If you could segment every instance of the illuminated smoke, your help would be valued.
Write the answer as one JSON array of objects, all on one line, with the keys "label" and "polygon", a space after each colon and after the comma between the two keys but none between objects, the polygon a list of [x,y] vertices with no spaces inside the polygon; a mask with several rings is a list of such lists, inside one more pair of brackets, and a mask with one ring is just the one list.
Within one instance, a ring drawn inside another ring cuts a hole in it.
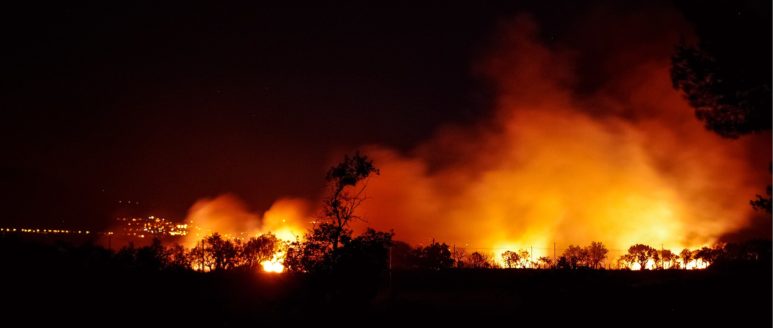
[{"label": "illuminated smoke", "polygon": [[239,238],[243,240],[266,233],[272,233],[282,240],[287,241],[293,241],[302,236],[308,226],[307,211],[308,206],[304,200],[296,199],[279,199],[261,216],[248,210],[246,206],[235,196],[226,194],[211,199],[207,198],[199,200],[191,207],[186,221],[189,225],[189,233],[183,241],[183,245],[190,248],[194,246],[202,239],[216,231],[227,238]]},{"label": "illuminated smoke", "polygon": [[[572,51],[552,50],[537,41],[537,26],[522,16],[504,30],[498,50],[481,62],[480,71],[496,83],[497,99],[493,116],[474,126],[454,126],[439,130],[436,136],[407,155],[378,145],[365,149],[381,170],[381,175],[368,180],[368,199],[360,209],[370,226],[382,230],[395,229],[396,238],[414,243],[427,243],[434,240],[497,252],[533,247],[534,256],[552,254],[553,243],[585,245],[600,240],[611,249],[622,250],[637,242],[678,250],[713,244],[724,234],[746,226],[751,215],[748,199],[762,188],[759,173],[770,157],[757,163],[750,160],[750,149],[764,139],[749,137],[739,140],[725,140],[704,129],[680,95],[672,89],[669,77],[670,52],[644,51],[645,45],[636,48],[641,54],[626,53],[609,57],[625,69],[614,72],[598,90],[584,93],[577,90]],[[660,38],[666,51],[678,40],[675,33]]]},{"label": "illuminated smoke", "polygon": [[[648,39],[653,44],[639,44],[605,54],[604,63],[618,70],[602,69],[605,83],[589,92],[577,87],[581,80],[575,61],[578,49],[546,46],[537,41],[537,25],[522,16],[503,29],[498,48],[477,66],[478,71],[496,84],[496,107],[491,116],[471,126],[444,126],[435,136],[406,154],[378,145],[363,148],[379,168],[382,175],[368,179],[367,198],[359,210],[367,223],[357,223],[358,230],[368,226],[381,230],[395,230],[395,238],[416,244],[438,241],[496,253],[506,250],[529,249],[535,257],[552,254],[554,241],[560,250],[570,244],[585,245],[598,240],[611,249],[610,261],[636,242],[678,251],[684,248],[696,248],[717,242],[722,236],[748,226],[753,215],[748,200],[762,189],[770,154],[770,135],[745,137],[739,140],[726,140],[704,129],[682,97],[671,86],[669,75],[670,51],[679,38],[676,31]],[[198,201],[191,209],[188,219],[204,233],[253,234],[272,231],[286,240],[310,227],[306,202],[299,200],[279,200],[261,217],[248,211],[235,197],[226,196]],[[192,246],[202,235],[192,231],[186,246]]]}]

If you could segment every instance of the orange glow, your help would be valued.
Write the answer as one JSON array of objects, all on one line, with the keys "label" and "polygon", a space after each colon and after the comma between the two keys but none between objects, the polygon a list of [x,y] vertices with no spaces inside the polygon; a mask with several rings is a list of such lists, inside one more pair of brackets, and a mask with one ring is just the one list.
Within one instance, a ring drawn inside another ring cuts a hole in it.
[{"label": "orange glow", "polygon": [[601,240],[610,250],[608,262],[622,255],[629,246],[640,243],[671,250],[692,249],[716,243],[722,235],[744,228],[754,215],[747,199],[759,191],[770,155],[752,161],[751,153],[770,151],[769,136],[751,136],[736,140],[724,139],[704,129],[682,97],[672,89],[669,77],[669,57],[679,34],[662,35],[663,44],[646,45],[652,48],[640,53],[622,53],[614,60],[626,69],[613,72],[608,82],[590,93],[574,90],[574,63],[569,55],[548,48],[536,41],[537,28],[529,19],[520,19],[504,33],[499,49],[480,64],[479,71],[497,83],[496,110],[490,119],[473,126],[452,126],[439,130],[434,137],[408,153],[374,145],[365,149],[381,170],[381,175],[368,180],[368,198],[360,209],[369,226],[382,230],[394,229],[396,238],[416,244],[436,240],[458,245],[469,244],[468,253],[479,249],[494,254],[499,263],[502,250],[534,249],[533,259],[552,253],[554,242],[558,244],[558,256],[569,244],[582,245]]},{"label": "orange glow", "polygon": [[213,233],[217,232],[227,238],[238,238],[243,240],[267,233],[273,233],[278,239],[289,242],[302,239],[307,227],[310,227],[308,215],[308,208],[305,201],[296,199],[279,199],[261,216],[251,212],[247,208],[238,198],[232,195],[227,194],[211,199],[201,199],[192,206],[186,220],[189,224],[189,231],[183,240],[183,245],[188,248],[194,247],[200,240]]},{"label": "orange glow", "polygon": [[275,255],[273,259],[268,261],[263,261],[261,264],[263,271],[273,273],[282,273],[284,270],[284,264],[283,266],[284,258],[284,254],[279,255]]},{"label": "orange glow", "polygon": [[[239,199],[231,195],[222,195],[213,199],[203,199],[196,202],[191,208],[186,220],[189,224],[189,233],[185,235],[182,244],[188,248],[195,247],[199,241],[216,232],[228,239],[238,239],[242,241],[268,233],[274,234],[280,241],[291,242],[302,240],[311,219],[308,218],[308,208],[305,201],[296,199],[281,199],[277,201],[261,216],[250,212]],[[284,271],[283,263],[286,254],[280,247],[271,260],[260,263],[263,270],[267,272],[280,273]]]},{"label": "orange glow", "polygon": [[[472,125],[453,125],[439,129],[433,137],[406,153],[378,145],[363,147],[382,174],[367,180],[367,199],[357,211],[365,220],[354,222],[355,233],[369,227],[384,231],[394,230],[396,239],[417,245],[434,240],[466,248],[467,254],[477,251],[491,255],[498,266],[503,266],[503,251],[530,251],[529,266],[541,256],[559,256],[568,245],[587,245],[594,241],[603,242],[610,252],[603,266],[610,267],[632,245],[639,243],[676,252],[684,248],[695,249],[717,243],[723,235],[741,230],[756,218],[748,202],[766,179],[771,146],[769,135],[754,135],[735,140],[724,139],[704,129],[680,94],[673,90],[669,76],[670,57],[680,33],[668,29],[653,43],[630,45],[605,62],[609,77],[590,91],[577,88],[576,64],[571,51],[562,52],[539,43],[537,25],[522,17],[501,33],[500,47],[477,65],[476,72],[495,82],[497,96],[491,117]],[[261,216],[249,212],[235,197],[227,195],[199,201],[191,209],[188,220],[191,225],[187,246],[215,231],[237,236],[272,232],[285,241],[300,239],[312,221],[304,201],[281,199]],[[709,263],[694,261],[673,264],[686,269],[705,268]],[[653,260],[646,262],[644,270],[656,267]],[[263,265],[274,271],[275,261]],[[625,267],[643,269],[636,262]]]}]

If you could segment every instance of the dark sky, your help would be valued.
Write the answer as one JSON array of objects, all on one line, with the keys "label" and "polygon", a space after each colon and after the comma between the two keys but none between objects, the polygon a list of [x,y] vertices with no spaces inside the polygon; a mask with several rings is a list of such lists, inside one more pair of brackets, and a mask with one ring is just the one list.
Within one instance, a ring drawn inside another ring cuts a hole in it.
[{"label": "dark sky", "polygon": [[566,23],[584,11],[571,1],[550,4],[493,2],[427,6],[274,8],[251,5],[194,7],[189,3],[140,5],[108,1],[96,6],[79,6],[68,3],[3,9],[3,74],[2,167],[4,210],[0,224],[37,226],[100,227],[109,224],[120,208],[118,200],[140,201],[140,212],[181,218],[196,199],[232,191],[257,211],[265,210],[275,198],[286,196],[314,197],[322,186],[325,169],[336,156],[364,144],[377,143],[405,150],[428,137],[440,124],[476,122],[489,111],[492,97],[484,82],[473,73],[472,65],[490,43],[499,22],[525,10],[539,19],[546,40],[562,37]]},{"label": "dark sky", "polygon": [[254,6],[193,7],[189,4],[153,5],[116,4],[111,2],[104,7],[63,4],[42,8],[12,8],[5,13],[3,75],[8,93],[3,102],[3,156],[2,167],[6,208],[2,221],[11,224],[100,226],[111,220],[120,200],[140,201],[141,210],[180,218],[197,198],[233,191],[257,210],[266,209],[275,198],[283,196],[314,196],[323,184],[324,170],[334,155],[368,143],[379,143],[405,149],[430,135],[438,124],[476,119],[487,108],[485,91],[470,72],[471,62],[499,20],[513,10],[498,5],[383,8],[335,7],[301,8],[273,8]]}]

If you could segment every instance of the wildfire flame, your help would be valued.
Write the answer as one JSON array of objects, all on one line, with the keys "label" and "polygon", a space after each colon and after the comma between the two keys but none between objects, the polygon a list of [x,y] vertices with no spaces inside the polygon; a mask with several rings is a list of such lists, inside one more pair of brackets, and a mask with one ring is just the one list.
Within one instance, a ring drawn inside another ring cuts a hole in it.
[{"label": "wildfire flame", "polygon": [[283,264],[284,260],[284,256],[279,256],[275,255],[273,259],[268,261],[263,261],[261,264],[262,268],[265,272],[278,273],[282,273],[284,270],[284,266]]},{"label": "wildfire flame", "polygon": [[[364,149],[380,169],[381,175],[367,181],[367,199],[358,210],[372,228],[395,231],[396,238],[415,244],[436,240],[456,245],[468,245],[470,251],[485,249],[501,264],[501,251],[528,249],[533,259],[552,255],[557,242],[559,251],[570,244],[583,245],[600,240],[610,249],[609,260],[618,258],[632,244],[641,243],[675,251],[713,245],[723,236],[746,227],[754,216],[747,200],[759,190],[771,154],[769,135],[752,136],[730,141],[705,130],[693,116],[693,111],[671,85],[669,77],[670,55],[680,33],[642,22],[633,24],[646,31],[620,31],[630,38],[601,55],[603,79],[591,92],[578,87],[584,80],[577,72],[576,49],[560,50],[561,46],[548,47],[538,41],[537,24],[523,16],[503,30],[498,49],[481,62],[476,71],[497,84],[496,109],[489,118],[471,126],[448,126],[439,130],[434,137],[407,153],[375,145]],[[195,203],[188,219],[204,233],[212,231],[252,235],[270,231],[286,241],[299,237],[309,227],[305,202],[298,200],[280,200],[261,217],[250,213],[230,195]],[[266,271],[282,271],[280,257],[262,264]],[[695,260],[677,265],[690,269],[704,267],[709,264]],[[204,235],[193,232],[187,241],[189,247]],[[624,29],[631,24],[609,25]],[[644,269],[655,267],[655,263],[647,262]],[[642,269],[638,263],[630,268]],[[682,26],[678,23],[662,26]]]},{"label": "wildfire flame", "polygon": [[[251,237],[255,237],[268,233],[274,234],[282,242],[294,242],[302,239],[308,225],[307,205],[305,201],[297,199],[281,199],[277,201],[261,216],[250,212],[244,204],[235,196],[226,194],[212,199],[201,199],[192,206],[186,221],[190,223],[192,231],[183,239],[183,245],[189,248],[193,247],[204,238],[213,233],[217,232],[229,239],[238,239],[245,240]],[[267,272],[281,273],[284,269],[283,265],[285,252],[280,249],[274,255],[272,259],[261,263],[263,270]]]},{"label": "wildfire flame", "polygon": [[499,49],[480,64],[480,72],[497,83],[498,96],[493,117],[474,126],[455,126],[442,129],[433,138],[407,154],[376,145],[366,149],[383,173],[368,182],[368,199],[360,209],[370,225],[378,229],[394,229],[400,239],[421,244],[433,239],[477,249],[502,251],[532,248],[534,258],[553,254],[554,241],[560,250],[570,244],[583,245],[599,240],[610,248],[610,258],[622,255],[631,244],[643,243],[674,251],[713,245],[725,234],[744,228],[754,216],[747,200],[761,188],[771,148],[769,136],[754,136],[736,140],[726,140],[704,129],[680,94],[672,89],[669,76],[670,54],[679,35],[672,31],[658,31],[660,43],[625,45],[611,52],[605,63],[615,63],[613,74],[593,92],[579,91],[571,52],[560,52],[538,42],[536,24],[522,17],[504,31]]}]

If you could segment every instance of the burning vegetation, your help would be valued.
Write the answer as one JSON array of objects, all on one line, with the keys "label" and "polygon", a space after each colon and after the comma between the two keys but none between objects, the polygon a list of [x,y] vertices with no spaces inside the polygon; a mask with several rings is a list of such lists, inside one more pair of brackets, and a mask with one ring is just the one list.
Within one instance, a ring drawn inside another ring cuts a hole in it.
[{"label": "burning vegetation", "polygon": [[[318,208],[310,209],[303,200],[280,200],[261,217],[248,213],[233,195],[203,200],[193,206],[188,219],[208,228],[188,236],[188,248],[216,230],[226,237],[241,238],[271,232],[289,244],[275,259],[288,258],[294,268],[308,270],[311,262],[335,261],[327,256],[353,240],[352,233],[373,230],[392,231],[411,245],[433,244],[417,247],[416,252],[433,251],[435,239],[447,242],[456,265],[528,268],[571,267],[650,269],[659,268],[704,268],[715,260],[708,250],[722,249],[725,236],[741,230],[761,218],[748,204],[766,173],[756,169],[767,164],[769,141],[755,135],[731,141],[704,129],[696,121],[687,102],[669,84],[669,56],[679,36],[670,29],[624,31],[633,36],[599,61],[600,81],[594,91],[580,90],[584,76],[576,74],[579,60],[567,45],[547,45],[539,41],[537,25],[527,17],[520,17],[502,30],[496,50],[482,60],[476,70],[496,85],[497,96],[493,116],[473,126],[451,126],[437,132],[436,136],[406,154],[381,146],[365,147],[383,173],[374,179],[366,179],[375,167],[363,166],[347,172],[343,163],[328,173],[328,196]],[[650,37],[661,41],[643,45],[636,42]],[[662,19],[678,24],[678,18],[663,14]],[[366,185],[368,201],[363,202]]]},{"label": "burning vegetation", "polygon": [[[471,126],[447,126],[413,150],[404,153],[379,145],[365,146],[370,158],[358,153],[329,169],[325,197],[317,207],[302,199],[280,199],[262,215],[252,213],[232,194],[198,201],[191,207],[187,220],[192,227],[182,241],[192,268],[207,271],[239,267],[260,268],[266,271],[324,271],[375,254],[378,263],[415,268],[482,268],[701,269],[728,258],[749,260],[766,255],[765,247],[729,243],[726,237],[743,230],[764,216],[748,205],[768,173],[760,170],[770,159],[770,140],[759,134],[731,140],[706,130],[692,118],[690,105],[670,82],[670,57],[684,23],[671,13],[654,13],[658,18],[680,29],[649,27],[640,21],[630,24],[604,23],[629,36],[589,63],[583,63],[582,50],[571,44],[546,44],[535,22],[524,15],[502,28],[495,47],[476,65],[476,72],[495,86],[494,109],[490,116]],[[642,18],[617,16],[614,20],[638,20]],[[751,204],[768,204],[762,196]],[[593,74],[594,88],[582,87],[588,84]],[[392,240],[395,233],[405,244]]]},{"label": "burning vegetation", "polygon": [[[157,238],[152,245],[135,250],[131,246],[118,252],[118,258],[136,259],[139,263],[154,263],[160,268],[192,269],[202,271],[247,270],[281,273],[286,270],[301,272],[369,272],[376,275],[392,269],[407,270],[481,269],[563,269],[567,270],[590,269],[660,270],[677,269],[689,270],[706,268],[715,263],[757,263],[770,256],[770,242],[750,242],[738,244],[723,244],[695,249],[685,248],[678,252],[663,248],[657,249],[645,244],[633,244],[620,257],[609,257],[610,250],[601,242],[592,242],[586,246],[569,245],[558,255],[555,247],[551,256],[529,249],[509,248],[500,253],[473,249],[468,253],[465,248],[432,241],[429,245],[413,247],[406,243],[392,240],[394,233],[369,229],[355,237],[351,225],[358,219],[357,210],[364,203],[368,177],[381,172],[367,156],[357,153],[331,168],[327,176],[330,189],[324,200],[321,215],[308,221],[313,226],[304,232],[300,226],[291,222],[305,222],[297,207],[286,205],[303,203],[287,201],[278,204],[264,214],[262,226],[238,222],[253,229],[252,233],[239,232],[232,227],[229,234],[214,232],[199,239],[187,239],[188,249],[180,244],[166,249]],[[204,226],[224,228],[230,213],[237,212],[236,218],[250,217],[232,196],[198,203],[191,215],[191,222],[195,221]],[[294,239],[281,238],[271,231],[289,231]],[[207,229],[194,225],[199,233]],[[222,220],[210,223],[213,218]]]}]

